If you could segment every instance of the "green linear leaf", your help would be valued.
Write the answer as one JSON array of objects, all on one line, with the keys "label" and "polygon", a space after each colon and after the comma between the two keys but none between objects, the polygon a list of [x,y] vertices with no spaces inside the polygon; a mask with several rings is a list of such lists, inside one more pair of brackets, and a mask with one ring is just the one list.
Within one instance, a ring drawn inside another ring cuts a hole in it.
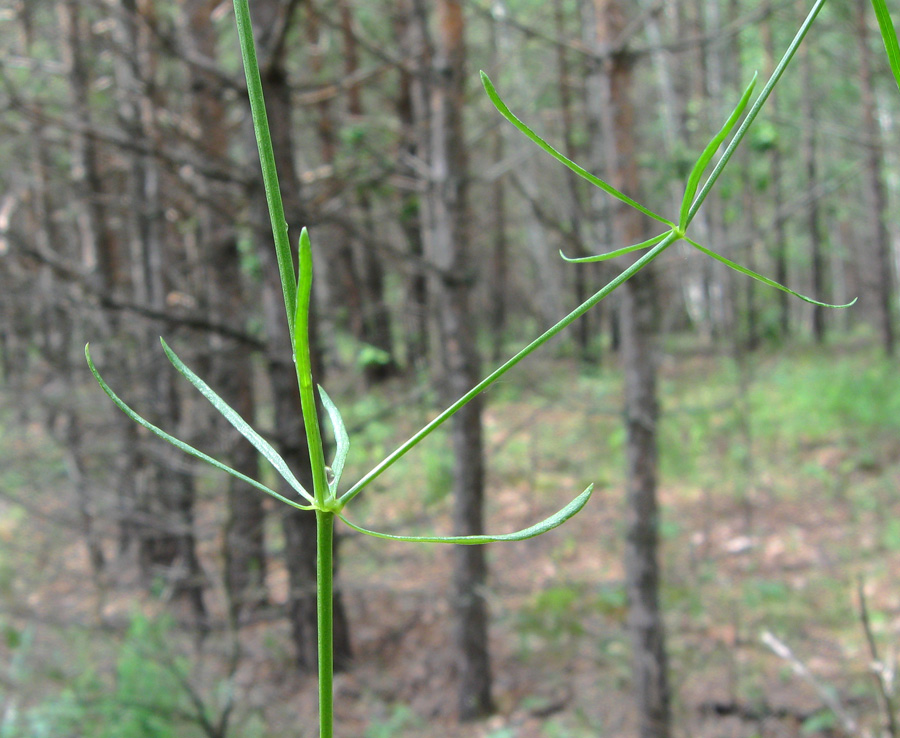
[{"label": "green linear leaf", "polygon": [[302,485],[295,477],[284,460],[277,451],[199,377],[187,367],[162,338],[159,339],[168,358],[173,365],[215,408],[240,434],[246,438],[273,467],[291,487],[310,502],[314,502],[312,498]]},{"label": "green linear leaf", "polygon": [[188,454],[197,458],[216,468],[229,474],[272,496],[288,505],[298,509],[309,510],[313,507],[299,504],[283,496],[259,482],[224,464],[167,433],[143,418],[118,397],[102,378],[92,361],[89,350],[89,345],[85,346],[85,355],[89,368],[102,389],[119,408],[131,419],[164,440]]},{"label": "green linear leaf", "polygon": [[[308,314],[312,288],[312,257],[311,244],[307,227],[303,227],[298,242],[298,266],[297,279],[295,287],[295,307],[294,328],[295,334],[302,335],[302,331],[307,331]],[[292,337],[296,340],[296,336]]]},{"label": "green linear leaf", "polygon": [[319,392],[324,406],[330,418],[334,432],[336,448],[334,459],[331,466],[334,477],[328,486],[332,496],[336,496],[339,482],[342,475],[350,444],[348,433],[340,412],[322,386],[318,385]]},{"label": "green linear leaf", "polygon": [[309,314],[313,275],[312,250],[308,230],[304,227],[301,231],[298,246],[298,277],[295,304],[296,309],[292,339],[293,353],[299,388],[302,414],[313,481],[314,500],[321,509],[328,495],[329,489],[313,381],[309,337]]},{"label": "green linear leaf", "polygon": [[802,41],[825,4],[827,0],[816,0],[773,72],[747,113],[743,121],[713,168],[690,207],[687,218],[688,224],[695,216],[697,211],[722,172],[728,164],[733,154],[754,122],[758,114],[794,56]]},{"label": "green linear leaf", "polygon": [[350,522],[343,514],[339,514],[340,519],[351,528],[361,533],[378,538],[400,541],[422,543],[445,543],[463,545],[477,545],[495,542],[520,541],[540,535],[561,525],[580,511],[590,498],[595,485],[591,484],[586,490],[558,512],[537,524],[513,533],[496,535],[446,536],[406,536],[381,533],[365,529]]},{"label": "green linear leaf", "polygon": [[745,90],[736,107],[720,130],[707,145],[695,164],[689,176],[681,205],[679,216],[679,228],[684,231],[690,222],[689,213],[703,173],[719,147],[734,127],[747,105],[757,80],[758,74],[754,73],[752,80]]},{"label": "green linear leaf", "polygon": [[659,243],[672,233],[671,230],[640,243],[636,244],[613,251],[602,254],[583,257],[569,258],[560,250],[560,255],[567,263],[588,263],[602,261],[615,258],[621,255],[653,246]]},{"label": "green linear leaf", "polygon": [[808,303],[823,307],[839,309],[848,308],[857,302],[858,298],[854,298],[851,302],[844,304],[832,304],[819,301],[801,294],[777,282],[746,268],[707,248],[702,246],[690,238],[686,238],[687,242],[705,254],[736,271],[759,281],[769,286],[790,294]]},{"label": "green linear leaf", "polygon": [[675,226],[669,220],[655,213],[591,173],[559,152],[512,113],[500,97],[488,76],[482,70],[481,75],[482,82],[487,94],[499,112],[513,125],[528,138],[553,157],[580,176],[612,196],[648,216],[669,226]]},{"label": "green linear leaf", "polygon": [[873,7],[876,15],[892,72],[899,89],[900,89],[900,46],[898,43],[897,35],[888,9],[885,0],[872,0]]}]

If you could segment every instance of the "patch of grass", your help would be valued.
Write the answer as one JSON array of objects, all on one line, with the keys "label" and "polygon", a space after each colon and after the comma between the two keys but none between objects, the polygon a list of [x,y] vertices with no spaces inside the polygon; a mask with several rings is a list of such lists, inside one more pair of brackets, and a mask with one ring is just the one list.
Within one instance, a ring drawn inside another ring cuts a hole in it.
[{"label": "patch of grass", "polygon": [[394,738],[400,731],[421,729],[423,725],[422,719],[418,716],[407,706],[403,704],[396,704],[391,708],[391,712],[386,718],[372,721],[365,732],[365,738]]},{"label": "patch of grass", "polygon": [[782,358],[770,366],[768,371],[755,382],[750,392],[756,430],[759,435],[796,447],[798,443],[813,443],[841,439],[861,442],[886,431],[900,432],[900,376],[890,361],[868,353],[843,356],[830,356],[817,353]]}]

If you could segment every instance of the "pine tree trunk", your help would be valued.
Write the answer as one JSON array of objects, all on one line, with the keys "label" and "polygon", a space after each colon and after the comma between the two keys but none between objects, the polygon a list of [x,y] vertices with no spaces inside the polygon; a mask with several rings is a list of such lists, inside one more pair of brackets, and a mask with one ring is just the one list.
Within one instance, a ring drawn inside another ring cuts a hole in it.
[{"label": "pine tree trunk", "polygon": [[[361,239],[359,246],[363,272],[362,291],[364,296],[362,340],[380,353],[376,360],[367,363],[364,367],[366,378],[373,383],[381,382],[397,374],[398,366],[394,353],[390,314],[385,294],[384,271],[381,259],[373,243]],[[344,48],[344,73],[347,78],[352,78],[359,73],[359,58],[357,38],[353,26],[353,16],[351,7],[347,0],[340,0],[339,7]],[[363,233],[377,233],[370,195],[364,188],[356,188],[356,203],[360,213]],[[351,119],[361,120],[364,114],[361,85],[358,81],[349,85],[347,111]]]},{"label": "pine tree trunk", "polygon": [[[234,222],[227,216],[230,193],[200,178],[195,185],[201,197],[196,209],[199,230],[198,239],[209,279],[208,296],[209,310],[218,320],[240,331],[246,319],[246,298]],[[258,492],[229,476],[224,550],[225,582],[232,616],[237,617],[242,610],[263,604],[267,598],[265,586],[266,561],[264,535],[264,499]],[[215,338],[209,348],[209,367],[219,393],[240,415],[252,423],[255,412],[251,355],[245,346],[232,339]],[[227,161],[229,152],[228,125],[217,79],[207,71],[193,67],[191,84],[194,120],[199,132],[198,145],[210,168]],[[209,20],[217,0],[189,0],[183,8],[189,23],[188,40],[200,55],[213,60],[217,55],[217,37]],[[258,474],[258,455],[251,445],[240,440],[229,453],[231,467],[252,478]]]},{"label": "pine tree trunk", "polygon": [[[628,596],[628,629],[631,636],[635,698],[638,711],[641,738],[668,738],[670,731],[669,693],[664,628],[659,602],[657,474],[657,405],[655,336],[657,319],[653,272],[646,268],[622,286],[621,324],[624,369],[627,478],[627,508],[625,558],[626,585]],[[638,196],[639,182],[635,152],[632,59],[625,49],[611,49],[625,25],[624,5],[618,0],[595,0],[598,41],[612,52],[606,60],[605,100],[611,112],[607,134],[608,169],[614,185],[625,192]],[[613,222],[616,244],[637,243],[646,237],[640,214],[630,208],[616,206]]]},{"label": "pine tree trunk", "polygon": [[894,285],[892,249],[886,223],[887,195],[883,170],[884,156],[881,133],[877,121],[868,22],[869,0],[856,0],[856,26],[859,55],[859,77],[862,117],[862,131],[865,142],[865,180],[873,234],[875,262],[874,276],[878,320],[882,343],[886,354],[892,356],[895,350],[894,301]]},{"label": "pine tree trunk", "polygon": [[[420,175],[411,163],[424,159],[428,149],[429,93],[428,81],[432,56],[427,29],[427,10],[422,0],[400,0],[394,19],[394,33],[397,43],[412,62],[400,71],[396,109],[401,131],[401,155],[402,171],[414,182]],[[429,312],[428,279],[425,267],[425,227],[423,210],[427,208],[417,188],[410,186],[401,196],[399,207],[399,223],[407,243],[412,269],[407,285],[405,334],[407,364],[420,369],[426,367],[429,356]]]},{"label": "pine tree trunk", "polygon": [[[804,125],[802,136],[802,153],[805,172],[808,201],[807,208],[807,234],[809,239],[812,285],[812,294],[815,299],[824,300],[828,297],[825,292],[825,261],[823,253],[825,244],[826,234],[822,226],[819,206],[816,140],[817,117],[815,113],[814,86],[815,79],[810,44],[813,40],[808,38],[800,48],[801,73],[803,81],[801,95],[802,118]],[[823,343],[825,336],[825,308],[818,305],[812,305],[812,330],[816,343]],[[805,10],[805,3],[800,2],[801,11]]]},{"label": "pine tree trunk", "polygon": [[[772,228],[772,254],[774,261],[775,280],[781,284],[788,284],[786,236],[784,227],[785,215],[780,209],[784,201],[782,184],[783,174],[783,165],[782,142],[780,134],[772,144],[770,155],[771,187],[771,200],[774,204],[774,216]],[[770,76],[775,67],[773,30],[774,21],[771,13],[761,26],[766,57],[766,77]],[[790,332],[790,302],[788,293],[779,290],[776,295],[778,300],[779,332],[782,339],[787,338]],[[778,119],[781,97],[777,86],[770,95],[768,103],[774,117]]]},{"label": "pine tree trunk", "polygon": [[[429,163],[430,169],[426,213],[428,258],[439,275],[433,280],[432,289],[443,360],[443,401],[454,401],[479,380],[479,359],[476,347],[475,319],[470,303],[474,275],[468,246],[466,188],[467,167],[463,125],[465,58],[463,7],[459,0],[440,0],[437,5],[437,35],[431,91]],[[488,636],[488,617],[484,591],[488,572],[483,546],[454,547],[452,606],[454,643],[458,656],[458,717],[465,722],[493,712]],[[480,396],[459,411],[451,421],[453,455],[454,535],[483,533],[484,466],[481,413],[482,405]]]},{"label": "pine tree trunk", "polygon": [[[128,3],[127,12],[122,14],[119,36],[128,61],[116,66],[120,97],[120,112],[126,132],[138,146],[132,155],[128,187],[131,204],[130,223],[133,300],[161,314],[165,314],[168,279],[167,268],[178,252],[164,227],[163,204],[164,173],[157,158],[150,153],[158,136],[156,110],[162,101],[149,97],[149,87],[142,82],[153,78],[157,61],[148,38],[147,23],[136,6]],[[202,628],[206,623],[206,610],[203,599],[204,579],[197,554],[194,527],[195,488],[192,475],[183,469],[178,450],[166,445],[157,452],[144,452],[137,463],[143,467],[144,484],[139,487],[135,505],[137,514],[138,562],[147,585],[160,579],[187,603]],[[181,437],[182,407],[175,382],[177,376],[159,350],[158,331],[149,327],[140,334],[139,360],[141,377],[149,391],[149,419],[157,425],[174,430]],[[144,80],[136,78],[139,67]]]}]

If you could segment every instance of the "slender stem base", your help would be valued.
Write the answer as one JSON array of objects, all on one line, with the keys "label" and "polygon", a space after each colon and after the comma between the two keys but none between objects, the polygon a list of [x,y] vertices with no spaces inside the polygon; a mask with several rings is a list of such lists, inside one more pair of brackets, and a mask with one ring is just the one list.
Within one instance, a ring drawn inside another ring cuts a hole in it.
[{"label": "slender stem base", "polygon": [[317,532],[317,591],[318,653],[320,738],[333,738],[333,543],[334,513],[316,510]]}]

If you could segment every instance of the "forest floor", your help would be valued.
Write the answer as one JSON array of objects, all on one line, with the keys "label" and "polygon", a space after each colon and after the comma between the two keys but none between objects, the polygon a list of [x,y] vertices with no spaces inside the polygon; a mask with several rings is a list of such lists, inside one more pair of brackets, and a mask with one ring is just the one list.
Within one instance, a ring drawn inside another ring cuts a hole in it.
[{"label": "forest floor", "polygon": [[[856,720],[856,735],[877,735],[880,718],[870,652],[860,618],[858,587],[865,591],[871,625],[882,657],[892,663],[900,634],[900,495],[900,378],[893,367],[864,346],[757,353],[740,361],[672,346],[662,367],[661,479],[660,485],[663,586],[676,736],[728,738],[847,734],[846,721]],[[343,531],[340,579],[353,637],[354,667],[336,678],[338,736],[345,738],[540,738],[635,735],[622,563],[623,497],[620,375],[614,366],[586,370],[570,359],[533,360],[487,396],[488,526],[493,533],[521,528],[552,512],[595,481],[596,493],[584,511],[558,530],[528,542],[490,545],[489,599],[496,716],[462,727],[455,722],[455,669],[448,598],[452,548],[381,541]],[[102,726],[70,735],[203,736],[186,718],[191,689],[212,717],[227,695],[222,678],[229,640],[217,632],[195,647],[164,617],[165,591],[152,600],[135,597],[136,588],[94,589],[79,538],[56,517],[72,501],[51,495],[53,466],[40,454],[41,430],[28,426],[22,433],[5,430],[0,471],[0,631],[0,736],[5,724],[52,725],[62,709],[74,724]],[[316,735],[315,680],[293,670],[289,632],[277,614],[286,594],[286,575],[275,556],[267,577],[274,609],[241,630],[241,658],[233,681],[237,703],[229,736],[280,738]],[[448,529],[450,464],[442,441],[435,438],[347,509],[352,520],[395,533]],[[352,450],[345,479],[365,472],[365,463],[413,429],[414,418],[380,413],[401,399],[399,385],[344,412],[349,426],[371,417]],[[199,530],[218,531],[223,507],[212,483],[199,511]],[[202,543],[206,574],[217,578],[219,541],[212,535]],[[778,656],[762,639],[766,632],[790,648],[797,661]],[[218,583],[207,598],[215,618],[223,615]],[[275,555],[282,544],[274,514],[268,543]],[[162,727],[148,729],[140,710],[154,714]],[[133,575],[125,566],[115,574],[120,586]]]}]

